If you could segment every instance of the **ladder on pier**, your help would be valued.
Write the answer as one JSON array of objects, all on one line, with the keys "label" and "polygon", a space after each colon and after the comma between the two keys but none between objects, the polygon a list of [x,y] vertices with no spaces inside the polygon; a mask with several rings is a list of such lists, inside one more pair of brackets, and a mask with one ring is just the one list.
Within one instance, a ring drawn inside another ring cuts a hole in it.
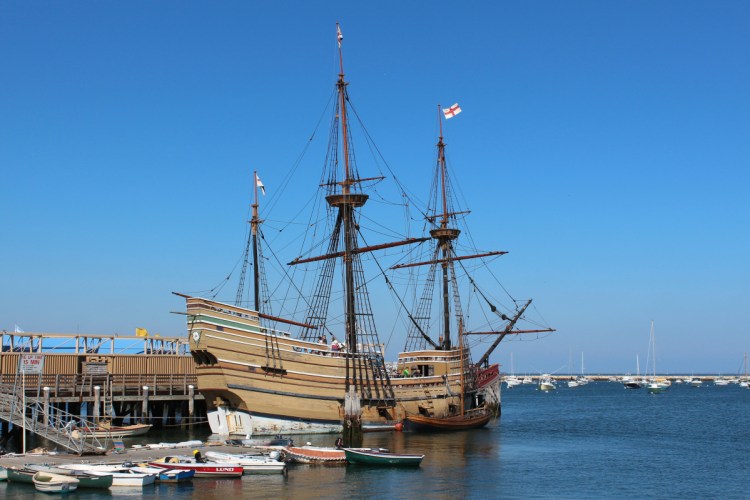
[{"label": "ladder on pier", "polygon": [[83,422],[73,433],[74,423],[81,418],[55,408],[53,415],[45,415],[45,407],[37,398],[26,401],[14,391],[12,386],[0,384],[0,419],[32,432],[40,436],[80,455],[100,455],[106,452],[104,444],[93,434],[94,423]]}]

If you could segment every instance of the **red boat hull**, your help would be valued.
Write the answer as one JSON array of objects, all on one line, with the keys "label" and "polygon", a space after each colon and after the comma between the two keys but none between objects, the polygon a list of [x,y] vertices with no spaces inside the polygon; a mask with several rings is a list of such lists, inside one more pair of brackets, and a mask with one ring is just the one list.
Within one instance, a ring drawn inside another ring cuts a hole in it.
[{"label": "red boat hull", "polygon": [[197,463],[193,464],[187,463],[150,462],[149,462],[150,466],[169,469],[195,470],[195,478],[202,478],[211,477],[216,478],[229,477],[238,478],[242,476],[244,472],[244,467],[237,465],[203,464]]}]

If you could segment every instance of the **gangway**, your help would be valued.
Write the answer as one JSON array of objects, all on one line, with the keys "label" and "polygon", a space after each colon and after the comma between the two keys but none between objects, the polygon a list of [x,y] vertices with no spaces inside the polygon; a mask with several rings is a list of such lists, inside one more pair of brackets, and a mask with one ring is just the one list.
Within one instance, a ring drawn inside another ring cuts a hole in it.
[{"label": "gangway", "polygon": [[[63,447],[79,455],[100,455],[106,452],[105,445],[110,438],[106,438],[103,442],[94,435],[95,424],[79,417],[57,409],[50,415],[44,405],[37,398],[26,401],[14,391],[14,387],[7,384],[0,384],[0,419],[38,435]],[[76,426],[77,420],[81,424]]]}]

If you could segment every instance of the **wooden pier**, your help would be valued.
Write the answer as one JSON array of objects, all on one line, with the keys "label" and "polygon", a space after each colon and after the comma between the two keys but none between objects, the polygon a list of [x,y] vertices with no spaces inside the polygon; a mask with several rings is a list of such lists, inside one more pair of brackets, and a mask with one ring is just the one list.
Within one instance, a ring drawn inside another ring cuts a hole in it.
[{"label": "wooden pier", "polygon": [[[102,419],[110,420],[115,425],[140,422],[156,425],[189,425],[205,422],[205,403],[198,391],[193,359],[189,351],[187,338],[173,338],[83,334],[15,333],[3,332],[0,361],[0,396],[20,398],[26,402],[28,416],[34,407],[45,407],[45,415],[37,417],[47,419],[57,413],[75,416],[82,421],[95,423]],[[5,435],[12,420],[7,412],[0,411],[1,432]]]}]

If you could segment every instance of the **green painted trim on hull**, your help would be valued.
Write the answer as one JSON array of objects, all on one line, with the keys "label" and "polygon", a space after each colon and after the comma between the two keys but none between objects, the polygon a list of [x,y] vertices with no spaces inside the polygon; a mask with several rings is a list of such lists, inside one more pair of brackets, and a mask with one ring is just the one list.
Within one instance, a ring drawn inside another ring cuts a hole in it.
[{"label": "green painted trim on hull", "polygon": [[[202,315],[196,315],[195,319],[192,323],[195,325],[199,323],[205,323],[231,327],[240,330],[263,335],[278,336],[263,332],[262,332],[260,327],[255,327],[244,323],[223,319]],[[194,329],[200,329],[200,326],[195,326]]]}]

